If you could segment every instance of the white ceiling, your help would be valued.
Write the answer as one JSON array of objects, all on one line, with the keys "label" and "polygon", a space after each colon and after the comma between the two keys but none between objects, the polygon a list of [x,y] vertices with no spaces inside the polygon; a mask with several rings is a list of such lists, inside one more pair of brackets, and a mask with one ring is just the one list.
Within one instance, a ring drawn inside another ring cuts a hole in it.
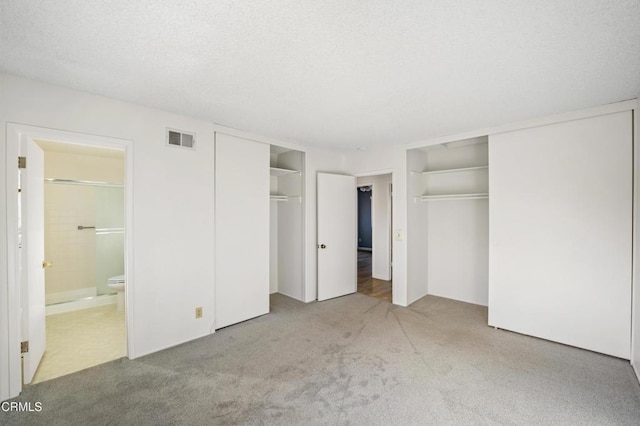
[{"label": "white ceiling", "polygon": [[36,79],[209,120],[216,123],[284,140],[308,145],[349,148],[404,143],[637,97],[640,93],[640,0],[433,0],[429,1],[363,0],[174,1],[118,0],[98,1],[76,0],[54,1],[24,0],[0,2],[0,71]]}]

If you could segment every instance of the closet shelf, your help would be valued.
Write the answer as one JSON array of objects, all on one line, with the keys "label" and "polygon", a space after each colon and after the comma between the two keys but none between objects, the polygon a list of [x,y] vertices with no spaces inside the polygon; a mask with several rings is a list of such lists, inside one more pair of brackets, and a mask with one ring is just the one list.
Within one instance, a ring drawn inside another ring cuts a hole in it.
[{"label": "closet shelf", "polygon": [[489,193],[468,193],[466,194],[451,194],[429,195],[425,195],[414,197],[414,202],[421,201],[433,201],[456,200],[484,199],[489,199]]},{"label": "closet shelf", "polygon": [[472,167],[459,168],[449,169],[436,170],[416,171],[411,171],[412,175],[435,174],[448,173],[463,172],[479,170],[484,170],[488,169],[488,166],[476,166]]},{"label": "closet shelf", "polygon": [[270,200],[272,201],[276,201],[280,202],[280,201],[284,202],[296,199],[300,202],[301,202],[302,198],[301,196],[290,196],[279,194],[270,194]]},{"label": "closet shelf", "polygon": [[296,170],[278,168],[274,167],[270,167],[270,175],[273,176],[281,176],[293,174],[299,174],[300,172]]}]

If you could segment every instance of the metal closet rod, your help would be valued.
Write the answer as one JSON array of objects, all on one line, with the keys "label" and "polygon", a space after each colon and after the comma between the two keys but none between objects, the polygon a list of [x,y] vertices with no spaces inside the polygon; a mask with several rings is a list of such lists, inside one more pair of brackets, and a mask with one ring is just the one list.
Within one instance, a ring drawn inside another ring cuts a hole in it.
[{"label": "metal closet rod", "polygon": [[96,235],[122,234],[124,234],[124,228],[97,228],[94,226],[86,226],[80,225],[76,228],[81,231],[88,229],[95,229]]},{"label": "metal closet rod", "polygon": [[124,187],[124,184],[108,182],[90,181],[76,180],[64,179],[48,178],[44,178],[45,182],[57,184],[85,185],[94,186],[117,187]]}]

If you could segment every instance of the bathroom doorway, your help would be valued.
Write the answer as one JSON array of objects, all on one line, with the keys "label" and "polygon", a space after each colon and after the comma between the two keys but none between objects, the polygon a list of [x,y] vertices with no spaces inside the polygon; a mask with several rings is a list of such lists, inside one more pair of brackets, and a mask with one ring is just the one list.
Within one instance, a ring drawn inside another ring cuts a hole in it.
[{"label": "bathroom doorway", "polygon": [[126,356],[126,328],[124,302],[125,235],[125,152],[121,149],[93,147],[69,144],[41,139],[33,140],[44,152],[44,222],[46,350],[31,383],[37,383]]},{"label": "bathroom doorway", "polygon": [[[108,285],[108,278],[117,275],[123,276],[125,268],[125,148],[92,146],[61,142],[57,131],[32,128],[34,133],[31,138],[23,133],[19,139],[20,164],[18,169],[17,226],[17,288],[21,295],[21,311],[20,340],[26,343],[20,376],[23,385],[41,382],[128,355],[124,304],[118,305],[119,286]],[[76,134],[68,133],[71,138]]]},{"label": "bathroom doorway", "polygon": [[392,196],[391,191],[392,173],[377,175],[357,177],[357,193],[358,207],[357,216],[358,220],[357,285],[357,292],[388,301],[392,302],[391,235],[392,217]]},{"label": "bathroom doorway", "polygon": [[[18,395],[26,384],[30,384],[36,374],[45,351],[50,349],[46,343],[45,268],[50,264],[45,258],[44,225],[44,191],[45,179],[44,152],[36,141],[49,141],[63,144],[70,148],[103,148],[123,152],[124,169],[125,217],[124,236],[125,240],[124,271],[126,284],[125,297],[125,314],[126,357],[136,356],[132,343],[133,315],[136,304],[131,291],[136,284],[131,280],[133,241],[131,235],[133,220],[132,209],[133,199],[131,190],[133,186],[132,141],[123,139],[93,135],[14,123],[6,123],[6,166],[7,195],[6,199],[7,261],[6,299],[1,300],[2,308],[6,314],[6,361],[0,369],[4,380],[3,394],[12,397]],[[68,343],[74,350],[78,350],[74,340]],[[75,371],[87,367],[76,364]]]}]

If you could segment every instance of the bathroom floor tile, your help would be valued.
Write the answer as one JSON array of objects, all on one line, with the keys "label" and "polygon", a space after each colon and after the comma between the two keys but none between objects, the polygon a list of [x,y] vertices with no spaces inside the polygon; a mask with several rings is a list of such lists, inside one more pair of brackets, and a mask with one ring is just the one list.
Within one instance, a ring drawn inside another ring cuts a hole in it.
[{"label": "bathroom floor tile", "polygon": [[119,358],[126,356],[126,332],[124,311],[116,311],[116,304],[46,316],[46,350],[32,383],[37,383],[65,375]]}]

